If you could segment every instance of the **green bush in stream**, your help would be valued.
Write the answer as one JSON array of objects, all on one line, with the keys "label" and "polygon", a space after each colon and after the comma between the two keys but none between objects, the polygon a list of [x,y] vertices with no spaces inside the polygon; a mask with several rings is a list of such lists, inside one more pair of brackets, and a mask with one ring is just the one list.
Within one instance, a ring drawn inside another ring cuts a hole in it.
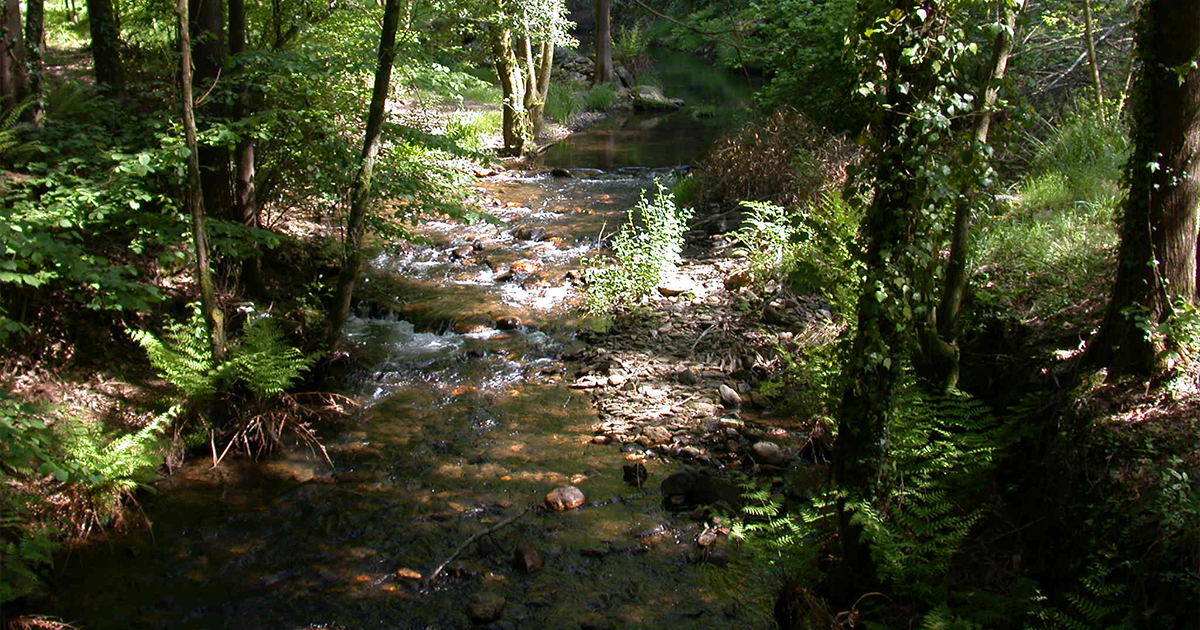
[{"label": "green bush in stream", "polygon": [[670,192],[656,179],[656,191],[652,199],[648,199],[644,191],[628,222],[623,225],[611,244],[615,261],[607,264],[596,259],[585,259],[586,306],[589,312],[595,314],[606,313],[621,305],[635,302],[655,288],[664,275],[674,270],[680,261],[683,245],[683,237],[692,214],[692,208],[678,208]]}]

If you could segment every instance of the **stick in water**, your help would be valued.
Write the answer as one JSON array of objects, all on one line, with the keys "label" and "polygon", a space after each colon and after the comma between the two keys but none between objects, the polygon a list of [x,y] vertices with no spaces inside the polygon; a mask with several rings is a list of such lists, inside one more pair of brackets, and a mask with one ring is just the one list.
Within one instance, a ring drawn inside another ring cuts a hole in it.
[{"label": "stick in water", "polygon": [[519,519],[529,512],[534,506],[530,505],[521,512],[489,528],[479,532],[473,535],[457,547],[453,553],[445,560],[436,567],[422,582],[423,586],[427,586],[437,579],[446,566],[460,555],[467,547],[480,538],[486,535],[493,533]]}]

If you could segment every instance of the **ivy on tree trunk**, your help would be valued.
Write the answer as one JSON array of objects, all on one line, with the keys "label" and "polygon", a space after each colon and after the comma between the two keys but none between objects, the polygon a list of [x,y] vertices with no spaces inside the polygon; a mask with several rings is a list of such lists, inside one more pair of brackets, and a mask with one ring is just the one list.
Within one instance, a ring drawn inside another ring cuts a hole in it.
[{"label": "ivy on tree trunk", "polygon": [[1134,89],[1131,115],[1134,129],[1134,149],[1125,169],[1130,188],[1121,223],[1117,276],[1108,310],[1088,354],[1115,374],[1153,375],[1164,367],[1162,349],[1175,341],[1149,334],[1151,329],[1169,319],[1178,300],[1195,303],[1197,287],[1197,212],[1200,201],[1200,66],[1200,0],[1149,0],[1141,10],[1136,46],[1143,61]]}]

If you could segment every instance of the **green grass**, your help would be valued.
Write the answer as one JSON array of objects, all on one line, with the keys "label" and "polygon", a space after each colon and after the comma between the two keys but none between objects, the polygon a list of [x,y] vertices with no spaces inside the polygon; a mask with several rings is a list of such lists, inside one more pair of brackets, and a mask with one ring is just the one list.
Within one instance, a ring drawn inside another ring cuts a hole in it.
[{"label": "green grass", "polygon": [[485,111],[483,112],[470,112],[461,114],[447,124],[446,135],[460,147],[470,151],[483,152],[488,137],[499,132],[502,122],[502,113],[497,111]]},{"label": "green grass", "polygon": [[1032,157],[1027,174],[1017,183],[1014,194],[981,221],[976,231],[973,260],[976,305],[981,309],[1015,313],[1017,317],[1029,321],[1078,317],[1081,309],[1095,309],[1107,297],[1118,238],[1115,224],[1123,199],[1120,181],[1129,150],[1128,133],[1120,122],[1102,117],[1088,106],[1080,105],[1069,112],[1044,140],[1032,140]]},{"label": "green grass", "polygon": [[567,124],[573,116],[583,109],[584,105],[583,94],[568,84],[559,82],[550,84],[546,100],[545,115],[561,124]]},{"label": "green grass", "polygon": [[593,86],[584,96],[585,105],[587,110],[592,111],[601,111],[610,108],[615,102],[617,98],[617,93],[611,85],[605,84]]}]

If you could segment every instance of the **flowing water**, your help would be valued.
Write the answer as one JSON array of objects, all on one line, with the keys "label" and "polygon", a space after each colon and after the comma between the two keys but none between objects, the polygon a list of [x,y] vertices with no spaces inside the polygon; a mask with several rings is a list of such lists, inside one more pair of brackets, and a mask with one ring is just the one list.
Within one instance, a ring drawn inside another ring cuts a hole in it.
[{"label": "flowing water", "polygon": [[[623,483],[621,465],[628,462],[619,447],[592,445],[594,415],[587,392],[571,389],[563,355],[582,345],[571,334],[579,324],[572,275],[603,234],[614,231],[643,188],[693,162],[721,127],[693,106],[669,115],[620,117],[547,151],[544,167],[571,168],[571,178],[534,172],[505,174],[480,182],[479,199],[497,199],[489,208],[500,222],[471,225],[427,223],[420,229],[430,244],[396,248],[371,261],[377,274],[387,274],[390,297],[359,309],[345,333],[360,360],[344,391],[361,406],[341,428],[321,436],[333,464],[301,446],[260,464],[231,458],[215,469],[206,461],[194,461],[160,484],[160,493],[141,500],[150,526],[100,543],[61,563],[43,610],[93,629],[461,628],[472,625],[467,610],[472,597],[486,591],[508,601],[497,628],[706,628],[738,621],[727,591],[713,585],[738,579],[724,551],[709,559],[693,542],[699,525],[663,510],[656,482],[673,468],[647,461],[653,481],[644,490]],[[588,495],[584,507],[559,513],[537,509],[467,546],[430,587],[417,582],[473,535],[540,503],[548,490],[573,483]],[[544,558],[544,567],[526,574],[511,564],[515,546],[532,544]],[[689,81],[711,69],[695,66],[679,75]]]}]

